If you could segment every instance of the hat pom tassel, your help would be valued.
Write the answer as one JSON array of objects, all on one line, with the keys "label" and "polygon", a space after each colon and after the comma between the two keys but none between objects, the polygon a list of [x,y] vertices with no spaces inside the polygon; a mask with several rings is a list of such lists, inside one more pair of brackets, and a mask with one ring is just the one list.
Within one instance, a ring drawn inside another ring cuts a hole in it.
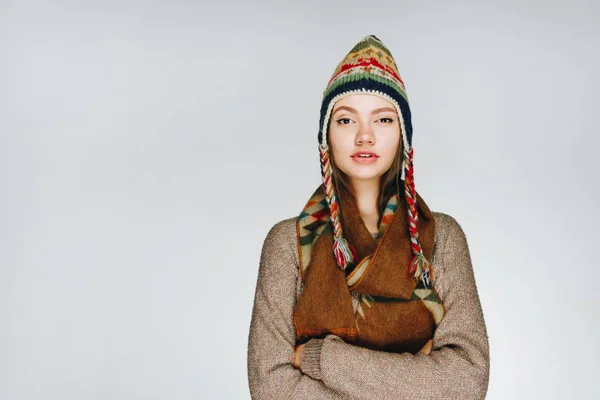
[{"label": "hat pom tassel", "polygon": [[422,252],[414,255],[411,262],[409,269],[409,274],[414,274],[414,277],[418,279],[420,278],[425,286],[425,287],[429,286],[431,278],[431,270],[429,261],[425,257]]},{"label": "hat pom tassel", "polygon": [[342,237],[334,239],[333,249],[336,261],[338,265],[341,269],[345,270],[348,265],[354,262],[356,258],[356,251],[353,245],[348,243],[346,239]]}]

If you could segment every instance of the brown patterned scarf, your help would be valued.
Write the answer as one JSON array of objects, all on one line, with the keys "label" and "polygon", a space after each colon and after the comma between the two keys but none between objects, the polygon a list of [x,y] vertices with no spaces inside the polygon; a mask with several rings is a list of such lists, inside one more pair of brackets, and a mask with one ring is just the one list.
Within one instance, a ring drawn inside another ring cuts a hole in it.
[{"label": "brown patterned scarf", "polygon": [[[355,247],[358,263],[345,271],[337,266],[332,250],[333,242],[329,212],[321,184],[307,203],[297,221],[298,246],[300,265],[304,288],[295,307],[293,317],[298,343],[304,342],[312,337],[321,338],[331,333],[341,337],[347,342],[373,349],[394,352],[410,352],[414,354],[431,338],[444,313],[444,309],[434,288],[409,274],[408,269],[412,256],[404,196],[393,195],[388,201],[379,227],[379,241],[375,240],[364,224],[355,201],[349,193],[342,191],[338,195],[342,225],[347,239]],[[417,204],[419,215],[419,238],[425,257],[431,261],[434,243],[435,225],[433,215],[424,201],[417,193]],[[355,315],[353,302],[358,302]]]}]

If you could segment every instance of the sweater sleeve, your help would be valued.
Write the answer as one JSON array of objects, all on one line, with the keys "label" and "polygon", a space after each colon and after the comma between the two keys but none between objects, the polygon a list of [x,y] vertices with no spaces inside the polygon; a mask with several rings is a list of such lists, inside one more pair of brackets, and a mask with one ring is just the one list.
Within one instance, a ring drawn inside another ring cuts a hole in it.
[{"label": "sweater sleeve", "polygon": [[371,350],[346,343],[337,336],[329,335],[323,339],[311,339],[305,347],[311,352],[310,357],[302,357],[302,369],[316,379],[321,379],[328,387],[357,399],[396,399],[484,399],[487,391],[489,376],[489,351],[487,334],[465,234],[455,219],[446,214],[436,213],[444,237],[434,253],[434,286],[444,305],[446,313],[435,331],[431,354],[391,353]]},{"label": "sweater sleeve", "polygon": [[247,363],[250,394],[253,399],[341,399],[348,398],[327,387],[322,381],[313,379],[293,366],[296,336],[292,317],[296,299],[299,270],[294,258],[296,236],[294,219],[288,219],[275,224],[268,233],[264,242],[261,255],[248,341]]}]

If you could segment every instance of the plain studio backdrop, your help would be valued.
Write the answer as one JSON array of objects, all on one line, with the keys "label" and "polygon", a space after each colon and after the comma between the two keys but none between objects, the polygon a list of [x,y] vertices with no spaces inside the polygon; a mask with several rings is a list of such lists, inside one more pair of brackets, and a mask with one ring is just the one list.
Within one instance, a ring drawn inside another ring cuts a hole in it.
[{"label": "plain studio backdrop", "polygon": [[365,2],[346,1],[282,2],[124,1],[102,2],[3,0],[0,9],[0,399],[249,399],[246,366],[247,339],[261,248],[267,232],[277,221],[297,215],[320,181],[317,134],[321,95],[334,69],[355,43],[373,33],[391,49],[406,85],[413,114],[416,188],[433,210],[451,214],[462,226],[468,239],[491,346],[490,399],[528,398],[599,398],[600,351],[597,284],[600,278],[597,256],[600,196],[598,151],[600,6],[594,1],[414,2],[405,1]]}]

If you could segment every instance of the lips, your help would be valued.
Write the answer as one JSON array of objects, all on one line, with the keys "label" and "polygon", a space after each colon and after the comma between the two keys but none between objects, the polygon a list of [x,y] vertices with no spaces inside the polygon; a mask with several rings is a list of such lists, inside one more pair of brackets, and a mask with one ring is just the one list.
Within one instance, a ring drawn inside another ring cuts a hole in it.
[{"label": "lips", "polygon": [[376,153],[375,153],[371,151],[361,150],[351,155],[351,157],[355,163],[366,164],[375,163],[379,157]]},{"label": "lips", "polygon": [[375,153],[371,151],[365,150],[360,150],[350,156],[353,158],[358,158],[365,159],[374,158],[378,158],[379,156]]}]

